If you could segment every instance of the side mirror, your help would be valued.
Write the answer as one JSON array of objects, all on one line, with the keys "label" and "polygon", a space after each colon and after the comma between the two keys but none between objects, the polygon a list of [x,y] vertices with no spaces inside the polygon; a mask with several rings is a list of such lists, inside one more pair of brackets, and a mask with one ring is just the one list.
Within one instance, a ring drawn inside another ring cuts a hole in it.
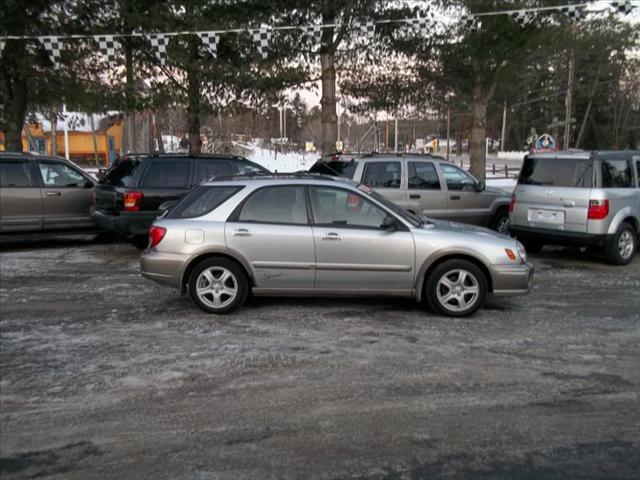
[{"label": "side mirror", "polygon": [[390,215],[387,215],[384,219],[381,225],[381,229],[389,231],[393,231],[397,230],[398,226],[397,221],[395,218]]},{"label": "side mirror", "polygon": [[476,189],[478,192],[482,192],[482,191],[486,190],[486,184],[483,182],[481,181],[476,183]]},{"label": "side mirror", "polygon": [[178,200],[170,200],[164,202],[160,205],[158,209],[159,213],[158,217],[162,217],[172,208],[178,203]]}]

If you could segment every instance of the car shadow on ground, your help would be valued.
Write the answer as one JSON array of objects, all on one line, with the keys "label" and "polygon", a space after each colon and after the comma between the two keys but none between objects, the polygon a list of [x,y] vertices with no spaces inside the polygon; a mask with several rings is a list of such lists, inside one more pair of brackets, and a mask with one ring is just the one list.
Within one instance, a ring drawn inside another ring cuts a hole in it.
[{"label": "car shadow on ground", "polygon": [[[603,253],[584,248],[547,246],[543,248],[540,252],[533,254],[529,254],[529,258],[534,261],[543,262],[547,267],[560,268],[585,268],[596,267],[625,268],[610,264]],[[630,265],[640,262],[640,250]]]},{"label": "car shadow on ground", "polygon": [[31,235],[0,235],[0,252],[31,250],[57,248],[63,248],[84,247],[92,245],[105,245],[123,243],[127,242],[113,235],[106,233],[87,233],[85,234],[55,234],[47,235],[43,234]]}]

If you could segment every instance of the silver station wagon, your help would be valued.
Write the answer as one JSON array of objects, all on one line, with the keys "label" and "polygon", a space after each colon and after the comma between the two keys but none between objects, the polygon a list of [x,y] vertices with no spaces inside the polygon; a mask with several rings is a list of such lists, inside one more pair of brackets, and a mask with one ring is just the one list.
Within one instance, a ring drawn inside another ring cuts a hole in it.
[{"label": "silver station wagon", "polygon": [[470,315],[483,305],[487,295],[514,295],[528,293],[533,271],[523,247],[517,241],[484,228],[427,219],[410,214],[370,188],[348,180],[309,174],[267,176],[242,176],[206,182],[192,191],[157,220],[151,228],[149,248],[141,254],[141,269],[144,276],[157,282],[188,292],[197,306],[209,313],[227,313],[241,306],[251,290],[254,295],[401,296],[424,300],[439,314],[458,316]]}]

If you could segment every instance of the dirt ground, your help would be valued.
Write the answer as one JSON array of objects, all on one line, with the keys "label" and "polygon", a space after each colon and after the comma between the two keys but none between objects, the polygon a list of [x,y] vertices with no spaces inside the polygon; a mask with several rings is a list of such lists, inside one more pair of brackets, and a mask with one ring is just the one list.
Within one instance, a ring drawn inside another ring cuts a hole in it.
[{"label": "dirt ground", "polygon": [[537,270],[531,295],[493,301],[471,319],[440,318],[408,300],[259,299],[227,317],[206,316],[175,291],[154,284],[139,276],[137,250],[124,243],[98,243],[84,239],[4,245],[0,254],[0,474],[1,478],[204,479],[318,478],[322,479],[533,478],[638,478],[640,470],[640,255],[627,267],[611,267],[578,251],[556,249],[532,257]]}]

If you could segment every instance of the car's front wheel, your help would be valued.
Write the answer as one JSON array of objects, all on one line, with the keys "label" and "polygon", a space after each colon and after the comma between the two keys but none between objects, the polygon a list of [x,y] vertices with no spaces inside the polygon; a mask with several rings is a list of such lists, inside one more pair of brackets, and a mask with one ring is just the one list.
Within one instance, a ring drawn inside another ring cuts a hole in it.
[{"label": "car's front wheel", "polygon": [[623,223],[614,236],[613,240],[607,249],[607,257],[610,263],[617,265],[625,265],[631,263],[637,248],[637,236],[634,227],[628,223]]},{"label": "car's front wheel", "polygon": [[429,275],[426,285],[426,299],[431,308],[438,314],[459,317],[471,315],[483,305],[487,294],[487,280],[480,268],[470,261],[459,259],[452,259],[444,262],[436,267]]},{"label": "car's front wheel", "polygon": [[226,258],[210,258],[203,261],[195,267],[189,277],[188,284],[189,294],[196,305],[202,310],[208,313],[221,314],[229,313],[243,304],[247,296],[249,285],[246,274],[238,264]]}]

